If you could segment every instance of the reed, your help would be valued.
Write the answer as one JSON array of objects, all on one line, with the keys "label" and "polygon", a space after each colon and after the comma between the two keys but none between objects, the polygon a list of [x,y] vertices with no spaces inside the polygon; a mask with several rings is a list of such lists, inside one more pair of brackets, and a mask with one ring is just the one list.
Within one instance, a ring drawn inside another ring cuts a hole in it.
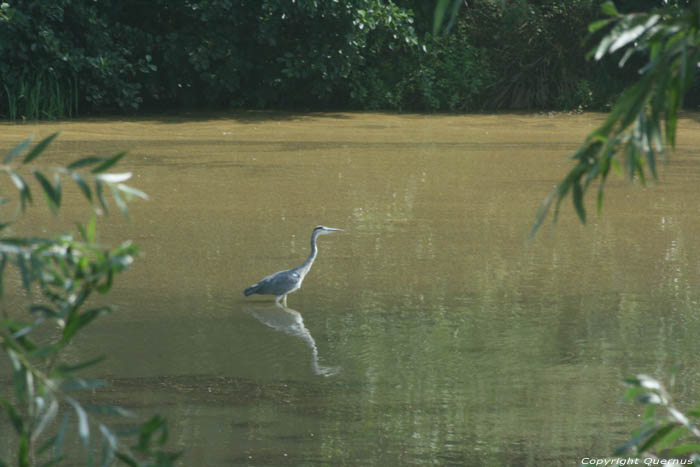
[{"label": "reed", "polygon": [[3,84],[5,98],[0,103],[0,116],[12,121],[21,120],[52,120],[64,118],[71,118],[77,115],[78,111],[79,95],[77,77],[72,77],[67,80],[59,80],[52,76],[44,74],[40,74],[30,78],[22,78],[12,85]]}]

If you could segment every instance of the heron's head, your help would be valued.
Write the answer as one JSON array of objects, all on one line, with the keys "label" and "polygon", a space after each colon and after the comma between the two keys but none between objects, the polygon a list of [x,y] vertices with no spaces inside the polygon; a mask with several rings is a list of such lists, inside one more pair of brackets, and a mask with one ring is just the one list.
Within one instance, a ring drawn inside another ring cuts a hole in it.
[{"label": "heron's head", "polygon": [[322,225],[321,225],[314,227],[313,234],[317,235],[330,234],[337,231],[343,231],[343,229],[327,227]]}]

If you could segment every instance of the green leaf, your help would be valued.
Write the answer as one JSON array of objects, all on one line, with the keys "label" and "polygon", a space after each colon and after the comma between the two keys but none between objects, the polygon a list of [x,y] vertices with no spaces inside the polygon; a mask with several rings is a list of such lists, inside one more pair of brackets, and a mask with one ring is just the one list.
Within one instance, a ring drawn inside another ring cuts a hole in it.
[{"label": "green leaf", "polygon": [[140,467],[140,465],[134,457],[127,453],[119,451],[115,451],[115,457],[126,464],[132,467]]},{"label": "green leaf", "polygon": [[582,223],[586,224],[586,216],[585,209],[583,203],[583,191],[580,182],[577,180],[573,185],[573,190],[572,194],[573,198],[573,203],[576,211]]},{"label": "green leaf", "polygon": [[122,196],[120,191],[114,186],[110,185],[111,190],[114,198],[115,203],[121,212],[124,217],[128,218],[128,210],[126,202]]},{"label": "green leaf", "polygon": [[108,292],[111,288],[113,280],[113,270],[111,269],[107,271],[107,276],[104,282],[100,284],[96,287],[96,289],[99,293],[104,294]]},{"label": "green leaf", "polygon": [[118,183],[123,182],[131,178],[132,174],[131,172],[126,172],[124,173],[109,173],[99,174],[95,177],[103,182],[110,183]]},{"label": "green leaf", "polygon": [[23,164],[26,164],[30,162],[42,153],[46,148],[58,135],[58,133],[53,133],[53,134],[44,139],[37,144],[29,153],[23,160]]},{"label": "green leaf", "polygon": [[682,426],[677,426],[661,440],[659,442],[656,450],[659,452],[669,447],[675,443],[679,439],[689,434],[690,432],[686,427]]},{"label": "green leaf", "polygon": [[642,453],[646,452],[654,447],[655,444],[660,441],[673,430],[677,426],[673,423],[668,423],[663,426],[658,428],[639,448],[639,452]]},{"label": "green leaf", "polygon": [[103,163],[92,169],[91,173],[98,174],[107,170],[113,166],[128,153],[124,152],[121,152],[110,158],[106,159]]},{"label": "green leaf", "polygon": [[132,187],[125,185],[119,182],[116,186],[117,189],[128,196],[134,196],[145,200],[149,199],[148,195],[142,191]]},{"label": "green leaf", "polygon": [[617,9],[612,1],[607,1],[601,5],[601,11],[605,14],[609,16],[618,16],[619,14],[618,10]]},{"label": "green leaf", "polygon": [[29,187],[22,177],[17,173],[13,171],[7,171],[11,179],[20,192],[20,197],[21,207],[22,211],[25,211],[26,200],[30,202],[28,203],[32,203],[32,199],[31,192]]},{"label": "green leaf", "polygon": [[95,190],[99,201],[101,206],[104,211],[105,214],[108,214],[108,210],[107,205],[104,198],[103,191],[103,187],[102,183],[99,179],[95,179]]},{"label": "green leaf", "polygon": [[20,443],[18,451],[19,467],[30,467],[30,463],[29,456],[30,458],[29,447],[29,441],[27,433],[20,433]]},{"label": "green leaf", "polygon": [[614,19],[602,19],[589,24],[588,29],[590,33],[597,31],[602,28],[609,24]]},{"label": "green leaf", "polygon": [[57,191],[40,171],[36,170],[34,172],[35,177],[41,185],[44,191],[49,207],[54,214],[57,214],[57,210],[60,205],[60,192]]},{"label": "green leaf", "polygon": [[18,254],[16,262],[20,270],[20,275],[22,280],[23,288],[28,292],[30,288],[32,280],[30,272],[27,267],[24,255],[22,254]]},{"label": "green leaf", "polygon": [[93,358],[77,364],[72,365],[62,364],[57,367],[57,371],[64,373],[70,373],[87,367],[92,366],[105,360],[106,356],[98,356],[100,357]]},{"label": "green leaf", "polygon": [[18,144],[12,149],[8,153],[5,157],[3,161],[4,164],[8,164],[15,158],[19,156],[25,152],[33,140],[33,137],[29,137]]},{"label": "green leaf", "polygon": [[0,253],[0,298],[2,298],[4,291],[4,286],[3,288],[4,280],[4,273],[5,267],[7,263],[7,254],[3,252],[4,253]]},{"label": "green leaf", "polygon": [[0,397],[0,405],[5,408],[16,432],[20,435],[24,430],[24,424],[22,419],[15,409],[13,405],[3,398]]},{"label": "green leaf", "polygon": [[78,224],[80,232],[84,240],[90,244],[95,243],[96,239],[96,217],[93,212],[88,222],[86,230],[82,225]]},{"label": "green leaf", "polygon": [[78,417],[78,428],[79,436],[84,447],[87,447],[89,443],[90,432],[88,419],[87,415],[85,411],[79,403],[71,398],[65,398],[73,407]]},{"label": "green leaf", "polygon": [[669,451],[669,456],[677,456],[684,455],[692,453],[700,453],[700,443],[684,443],[674,448]]},{"label": "green leaf", "polygon": [[76,172],[71,172],[71,176],[81,190],[85,197],[92,203],[92,193],[88,185],[80,174]]},{"label": "green leaf", "polygon": [[105,161],[105,158],[94,156],[90,156],[83,158],[79,159],[70,164],[65,168],[72,170],[99,163]]},{"label": "green leaf", "polygon": [[139,440],[136,449],[143,452],[146,452],[150,449],[152,438],[156,433],[161,432],[157,443],[162,446],[167,442],[168,435],[167,420],[159,415],[156,415],[143,424],[139,434]]},{"label": "green leaf", "polygon": [[70,340],[76,332],[91,322],[96,318],[101,315],[108,313],[112,311],[111,307],[108,306],[98,307],[76,315],[67,323],[63,330],[62,337],[62,341],[64,344],[70,341]]},{"label": "green leaf", "polygon": [[54,419],[58,412],[59,405],[56,399],[52,399],[48,407],[40,419],[38,423],[32,432],[32,439],[38,438],[44,430]]}]

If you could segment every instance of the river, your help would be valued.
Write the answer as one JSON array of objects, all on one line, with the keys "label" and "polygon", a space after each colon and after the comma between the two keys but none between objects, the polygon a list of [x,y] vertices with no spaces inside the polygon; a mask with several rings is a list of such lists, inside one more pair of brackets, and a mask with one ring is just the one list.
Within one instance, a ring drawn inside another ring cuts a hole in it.
[{"label": "river", "polygon": [[[132,184],[150,195],[150,200],[133,202],[130,222],[113,212],[98,222],[100,241],[110,245],[130,237],[144,251],[131,270],[119,277],[108,300],[120,310],[97,321],[74,345],[72,359],[87,351],[110,356],[93,372],[111,385],[85,397],[92,402],[120,404],[145,416],[160,412],[170,420],[170,448],[185,450],[181,466],[269,465],[393,465],[572,466],[587,458],[606,458],[638,426],[640,407],[623,400],[622,378],[642,372],[667,380],[674,365],[679,368],[672,394],[681,410],[693,407],[699,398],[697,357],[700,353],[698,235],[700,231],[700,122],[691,114],[680,120],[677,149],[660,171],[660,182],[642,186],[611,174],[601,216],[596,216],[594,196],[587,200],[589,224],[580,225],[567,198],[555,229],[548,222],[530,243],[528,237],[538,205],[572,165],[567,157],[604,118],[599,114],[404,115],[373,113],[249,113],[125,119],[85,119],[60,123],[1,125],[0,146],[6,150],[26,136],[62,132],[43,159],[49,165],[84,155],[129,151],[120,168],[135,172]],[[242,290],[267,274],[301,264],[308,253],[310,232],[318,223],[345,230],[319,239],[319,255],[301,290],[289,296],[287,309],[262,296],[243,297]],[[42,225],[41,234],[70,230],[75,220],[86,221],[89,210],[75,189],[66,189],[66,208],[58,219],[39,205],[15,227],[19,233]]]}]

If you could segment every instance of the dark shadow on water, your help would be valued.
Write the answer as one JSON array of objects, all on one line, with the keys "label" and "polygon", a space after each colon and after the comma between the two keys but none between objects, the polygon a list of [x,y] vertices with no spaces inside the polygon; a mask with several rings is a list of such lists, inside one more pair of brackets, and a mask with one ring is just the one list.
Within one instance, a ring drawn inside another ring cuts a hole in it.
[{"label": "dark shadow on water", "polygon": [[304,341],[311,351],[311,366],[314,374],[327,377],[335,375],[340,372],[340,368],[336,367],[327,367],[319,364],[319,356],[317,347],[314,339],[310,332],[305,325],[301,313],[293,309],[278,304],[270,305],[269,302],[261,306],[244,306],[243,311],[252,316],[261,323],[280,332],[300,338]]}]

